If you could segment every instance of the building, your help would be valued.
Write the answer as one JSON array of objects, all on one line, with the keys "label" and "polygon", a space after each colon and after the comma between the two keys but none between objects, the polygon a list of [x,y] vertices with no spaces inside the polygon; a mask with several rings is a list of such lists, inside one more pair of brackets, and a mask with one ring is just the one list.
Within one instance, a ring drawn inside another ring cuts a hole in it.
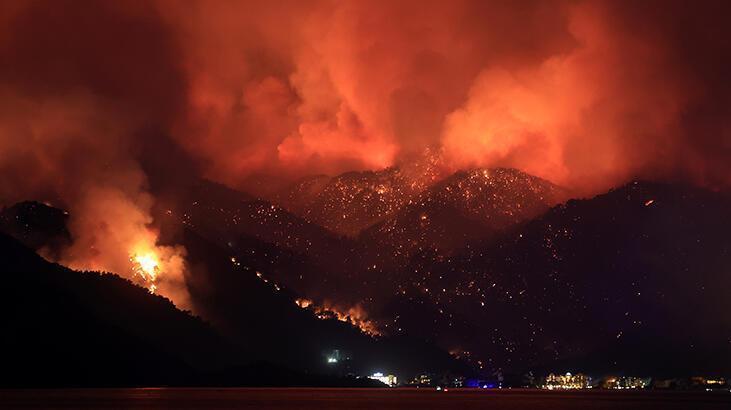
[{"label": "building", "polygon": [[377,380],[382,382],[390,387],[394,387],[398,384],[397,378],[396,376],[391,374],[387,375],[385,375],[381,372],[377,372],[370,376],[369,377],[370,379]]},{"label": "building", "polygon": [[696,376],[690,378],[690,387],[696,389],[701,388],[707,390],[721,389],[725,389],[726,385],[726,381],[724,378],[716,377],[708,377]]},{"label": "building", "polygon": [[427,373],[423,373],[416,376],[414,378],[411,383],[412,385],[421,386],[431,386],[433,377],[432,375]]},{"label": "building", "polygon": [[587,376],[581,373],[575,374],[570,373],[562,374],[556,374],[550,373],[545,379],[544,383],[540,386],[542,389],[555,390],[578,389],[582,389],[591,388],[591,379]]},{"label": "building", "polygon": [[644,389],[649,387],[652,379],[646,378],[635,377],[629,376],[608,376],[602,380],[601,387],[607,389]]}]

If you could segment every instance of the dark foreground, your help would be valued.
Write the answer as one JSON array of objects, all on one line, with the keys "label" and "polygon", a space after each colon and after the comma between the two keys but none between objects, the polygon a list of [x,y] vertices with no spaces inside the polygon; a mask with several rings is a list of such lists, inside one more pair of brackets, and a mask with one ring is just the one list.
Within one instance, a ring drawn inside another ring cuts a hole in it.
[{"label": "dark foreground", "polygon": [[151,389],[71,389],[49,390],[0,390],[0,408],[65,408],[86,408],[109,409],[115,408],[176,409],[215,409],[227,408],[250,409],[488,409],[694,409],[731,409],[731,392],[666,392],[648,391],[644,392],[604,391],[561,392],[528,390],[500,390],[454,389],[447,392],[438,392],[431,389],[280,389],[253,389],[237,388],[223,389],[155,388]]}]

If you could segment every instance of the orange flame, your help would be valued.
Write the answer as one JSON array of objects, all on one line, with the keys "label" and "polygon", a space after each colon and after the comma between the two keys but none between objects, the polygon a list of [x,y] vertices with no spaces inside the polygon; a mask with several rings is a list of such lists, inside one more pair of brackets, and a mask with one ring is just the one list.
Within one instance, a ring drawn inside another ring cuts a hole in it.
[{"label": "orange flame", "polygon": [[368,319],[365,311],[362,307],[358,305],[351,307],[346,310],[340,308],[326,301],[319,305],[315,304],[311,299],[295,299],[295,304],[301,308],[310,310],[320,319],[324,320],[331,319],[335,319],[339,321],[348,323],[356,327],[362,332],[372,337],[380,336],[381,334],[374,322]]},{"label": "orange flame", "polygon": [[134,276],[141,279],[145,284],[149,284],[148,287],[151,293],[155,293],[157,286],[155,283],[160,272],[160,263],[157,255],[153,252],[149,252],[142,254],[133,254],[130,256],[130,260],[133,264],[133,268],[132,268]]}]

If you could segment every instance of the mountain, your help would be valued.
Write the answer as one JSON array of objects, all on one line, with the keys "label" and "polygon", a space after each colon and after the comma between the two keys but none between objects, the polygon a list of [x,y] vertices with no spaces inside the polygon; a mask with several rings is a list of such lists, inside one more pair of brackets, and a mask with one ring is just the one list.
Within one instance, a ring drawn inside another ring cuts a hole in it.
[{"label": "mountain", "polygon": [[3,373],[0,383],[5,386],[102,386],[186,384],[198,380],[202,373],[220,371],[225,363],[236,363],[240,359],[235,349],[200,319],[179,310],[169,301],[114,275],[94,272],[76,272],[44,260],[34,252],[10,237],[0,232],[1,286],[0,311],[6,316],[0,350],[3,355]]},{"label": "mountain", "polygon": [[0,379],[1,387],[55,387],[186,386],[318,386],[363,387],[380,385],[370,380],[332,375],[314,375],[262,361],[249,362],[250,358],[244,356],[241,346],[224,338],[207,323],[189,313],[176,309],[171,302],[113,274],[93,272],[77,272],[46,261],[12,238],[0,232],[0,256],[3,260],[0,311],[6,315],[0,347],[4,371]]},{"label": "mountain", "polygon": [[183,244],[187,250],[191,273],[188,282],[193,302],[197,310],[230,338],[243,341],[248,354],[271,362],[317,373],[337,370],[324,359],[333,351],[337,350],[349,353],[348,370],[356,374],[370,374],[379,369],[411,375],[427,370],[440,371],[455,370],[468,371],[466,367],[432,344],[407,336],[374,338],[348,323],[347,319],[324,313],[313,314],[312,310],[303,308],[295,303],[297,296],[263,272],[252,270],[246,257],[231,259],[228,252],[190,230],[186,230]]},{"label": "mountain", "polygon": [[343,243],[344,238],[333,234],[322,227],[307,221],[289,212],[280,206],[212,182],[203,180],[194,186],[178,203],[181,215],[181,221],[188,227],[199,231],[209,237],[223,243],[235,241],[236,237],[243,235],[255,238],[269,244],[298,253],[317,256],[324,250],[336,247]]},{"label": "mountain", "polygon": [[729,195],[681,185],[635,182],[590,199],[569,201],[487,243],[474,243],[448,258],[431,257],[428,253],[414,259],[403,276],[409,280],[387,306],[401,317],[397,324],[410,334],[433,339],[493,368],[633,372],[637,374],[667,375],[731,372],[731,323],[725,291],[731,283],[731,236],[731,216],[727,213],[731,203]]},{"label": "mountain", "polygon": [[334,177],[319,176],[307,178],[296,184],[278,198],[278,202],[288,209],[307,220],[338,234],[354,237],[364,229],[381,221],[396,212],[424,187],[399,168],[393,167],[377,171],[348,172]]},{"label": "mountain", "polygon": [[427,189],[388,219],[366,230],[359,238],[366,244],[377,244],[380,259],[391,258],[403,264],[416,254],[427,251],[434,251],[439,254],[446,255],[472,241],[493,237],[497,234],[540,215],[566,197],[563,190],[549,182],[514,169],[478,169],[458,172]]},{"label": "mountain", "polygon": [[[190,190],[166,216],[180,236],[170,239],[187,247],[190,272],[188,283],[196,309],[224,339],[236,345],[238,355],[314,372],[368,373],[378,368],[407,373],[433,369],[450,370],[461,367],[456,356],[487,372],[496,369],[518,372],[526,370],[620,372],[661,375],[726,372],[731,370],[731,322],[724,292],[731,279],[726,273],[731,265],[730,195],[677,184],[635,182],[595,197],[558,204],[566,193],[561,188],[513,169],[461,171],[422,190],[383,220],[354,238],[343,237],[267,201],[205,181]],[[4,227],[22,236],[35,231],[25,224],[58,228],[63,222],[38,222],[66,216],[40,204],[29,203],[0,215]],[[336,350],[349,352],[350,361],[342,368],[328,367],[323,355]],[[375,338],[356,329],[365,323],[383,335]],[[32,241],[42,246],[41,235]]]},{"label": "mountain", "polygon": [[[355,172],[343,174],[333,178],[318,176],[303,180],[288,191],[280,203],[309,221],[349,235],[359,234],[352,240],[343,238],[315,248],[326,249],[315,264],[315,272],[309,269],[295,269],[307,276],[321,278],[320,283],[304,287],[292,282],[287,282],[306,293],[323,296],[334,295],[366,294],[370,296],[399,289],[398,279],[393,272],[404,266],[413,257],[421,252],[435,251],[440,255],[445,256],[474,240],[489,238],[542,213],[565,197],[565,191],[549,182],[512,169],[480,169],[458,172],[435,184],[437,164],[419,167],[391,168],[375,172]],[[341,229],[344,225],[350,226],[345,231]],[[341,295],[338,300],[349,300]],[[348,288],[356,284],[357,289]]]},{"label": "mountain", "polygon": [[66,227],[68,215],[65,211],[42,203],[31,201],[25,201],[0,210],[0,232],[5,232],[12,236],[31,249],[39,249],[43,246],[50,255],[56,254],[62,248],[70,244],[70,235]]},{"label": "mountain", "polygon": [[[253,266],[267,258],[267,249],[280,255],[286,251],[251,237],[245,250],[221,243],[218,233],[230,234],[226,231],[199,229],[198,222],[205,221],[205,226],[214,226],[221,221],[217,218],[208,220],[203,212],[199,215],[188,214],[186,226],[177,229],[183,234],[174,241],[186,246],[189,274],[186,279],[195,311],[212,324],[214,333],[235,347],[234,351],[198,342],[199,348],[222,354],[220,370],[224,376],[217,375],[218,369],[206,367],[203,371],[197,362],[186,372],[176,370],[173,374],[187,375],[182,380],[152,379],[179,384],[194,377],[201,383],[212,379],[224,384],[256,384],[256,376],[249,377],[243,367],[236,377],[228,373],[230,366],[255,360],[262,360],[286,368],[304,370],[312,374],[369,374],[379,369],[411,374],[427,370],[466,369],[445,352],[424,341],[403,336],[376,338],[363,333],[348,322],[363,323],[363,317],[356,322],[347,316],[339,316],[322,310],[304,309],[295,303],[298,295],[276,280],[269,270],[259,270]],[[106,289],[95,289],[84,297],[97,297],[85,307],[90,313],[99,310],[114,316],[122,314],[115,309],[129,310],[144,316],[144,305],[127,308],[132,301],[114,301],[114,305],[105,305]],[[348,352],[347,370],[329,365],[325,359],[334,349]],[[220,190],[214,195],[202,195],[203,200],[194,206],[204,210],[216,208],[205,201],[213,197],[227,203],[230,195],[240,195],[234,191]],[[146,291],[112,275],[104,275],[109,280],[130,286],[148,296]],[[152,311],[144,326],[152,326],[159,317]],[[66,286],[76,290],[77,281],[58,278]],[[298,381],[289,380],[288,384],[325,382],[303,378]],[[248,202],[250,198],[242,197],[242,202],[232,201],[226,210]],[[164,346],[156,350],[151,347],[143,349],[164,356]],[[138,381],[129,375],[128,383],[153,383],[147,379]],[[32,205],[31,208],[52,214],[66,215]],[[171,334],[182,339],[196,341],[195,336]],[[89,318],[77,314],[80,327]],[[68,271],[70,275],[81,275],[54,264],[57,269]],[[16,314],[21,322],[27,317],[21,311]],[[143,329],[135,333],[135,337],[145,338]],[[23,284],[23,288],[34,289],[34,284]],[[118,380],[111,380],[110,384],[125,384]],[[327,378],[333,384],[345,382]],[[213,364],[213,360],[203,359],[204,363]],[[163,325],[152,333],[163,331]],[[200,233],[211,234],[212,240]],[[269,380],[267,384],[275,384],[277,380]],[[41,240],[37,247],[46,246]],[[64,218],[56,223],[61,226]],[[33,254],[35,259],[45,262]]]},{"label": "mountain", "polygon": [[203,180],[194,185],[177,203],[177,212],[165,215],[172,225],[182,225],[226,250],[234,257],[246,259],[248,268],[264,272],[270,277],[308,297],[315,297],[341,291],[352,283],[351,272],[357,264],[353,260],[358,257],[354,241],[336,234],[291,213],[280,206],[212,182]]},{"label": "mountain", "polygon": [[[368,321],[366,317],[353,313],[360,307],[345,303],[326,303],[330,314],[300,308],[294,301],[303,297],[315,299],[315,306],[341,292],[356,295],[359,285],[350,275],[359,269],[357,243],[296,216],[276,205],[208,181],[200,181],[178,204],[178,213],[182,215],[183,235],[177,242],[185,246],[191,273],[188,282],[195,309],[232,339],[244,341],[250,357],[266,357],[268,361],[314,372],[332,371],[324,359],[326,353],[336,350],[348,351],[352,358],[348,364],[351,371],[372,372],[372,363],[383,363],[382,367],[409,374],[429,369],[461,368],[447,353],[424,341],[405,336],[374,338],[348,323]],[[315,316],[333,319],[323,321]]]}]

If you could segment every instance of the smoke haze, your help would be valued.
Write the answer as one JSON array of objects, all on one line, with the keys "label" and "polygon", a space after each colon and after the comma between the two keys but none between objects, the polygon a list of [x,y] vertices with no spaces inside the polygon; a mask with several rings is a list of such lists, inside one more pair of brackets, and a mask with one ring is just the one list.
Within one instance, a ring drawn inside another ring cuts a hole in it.
[{"label": "smoke haze", "polygon": [[720,190],[731,184],[730,51],[727,2],[511,1],[386,1],[203,1],[109,2],[49,1],[6,2],[0,5],[0,202],[6,204],[26,198],[52,199],[71,210],[70,228],[74,241],[63,262],[75,266],[122,272],[134,247],[154,248],[166,258],[172,289],[181,287],[184,250],[158,246],[153,212],[156,193],[149,181],[174,172],[182,163],[150,140],[163,137],[183,153],[187,171],[235,187],[243,187],[253,175],[273,175],[288,181],[311,174],[382,168],[416,161],[427,152],[438,156],[446,172],[469,167],[514,167],[588,195],[636,178],[683,180]]}]

